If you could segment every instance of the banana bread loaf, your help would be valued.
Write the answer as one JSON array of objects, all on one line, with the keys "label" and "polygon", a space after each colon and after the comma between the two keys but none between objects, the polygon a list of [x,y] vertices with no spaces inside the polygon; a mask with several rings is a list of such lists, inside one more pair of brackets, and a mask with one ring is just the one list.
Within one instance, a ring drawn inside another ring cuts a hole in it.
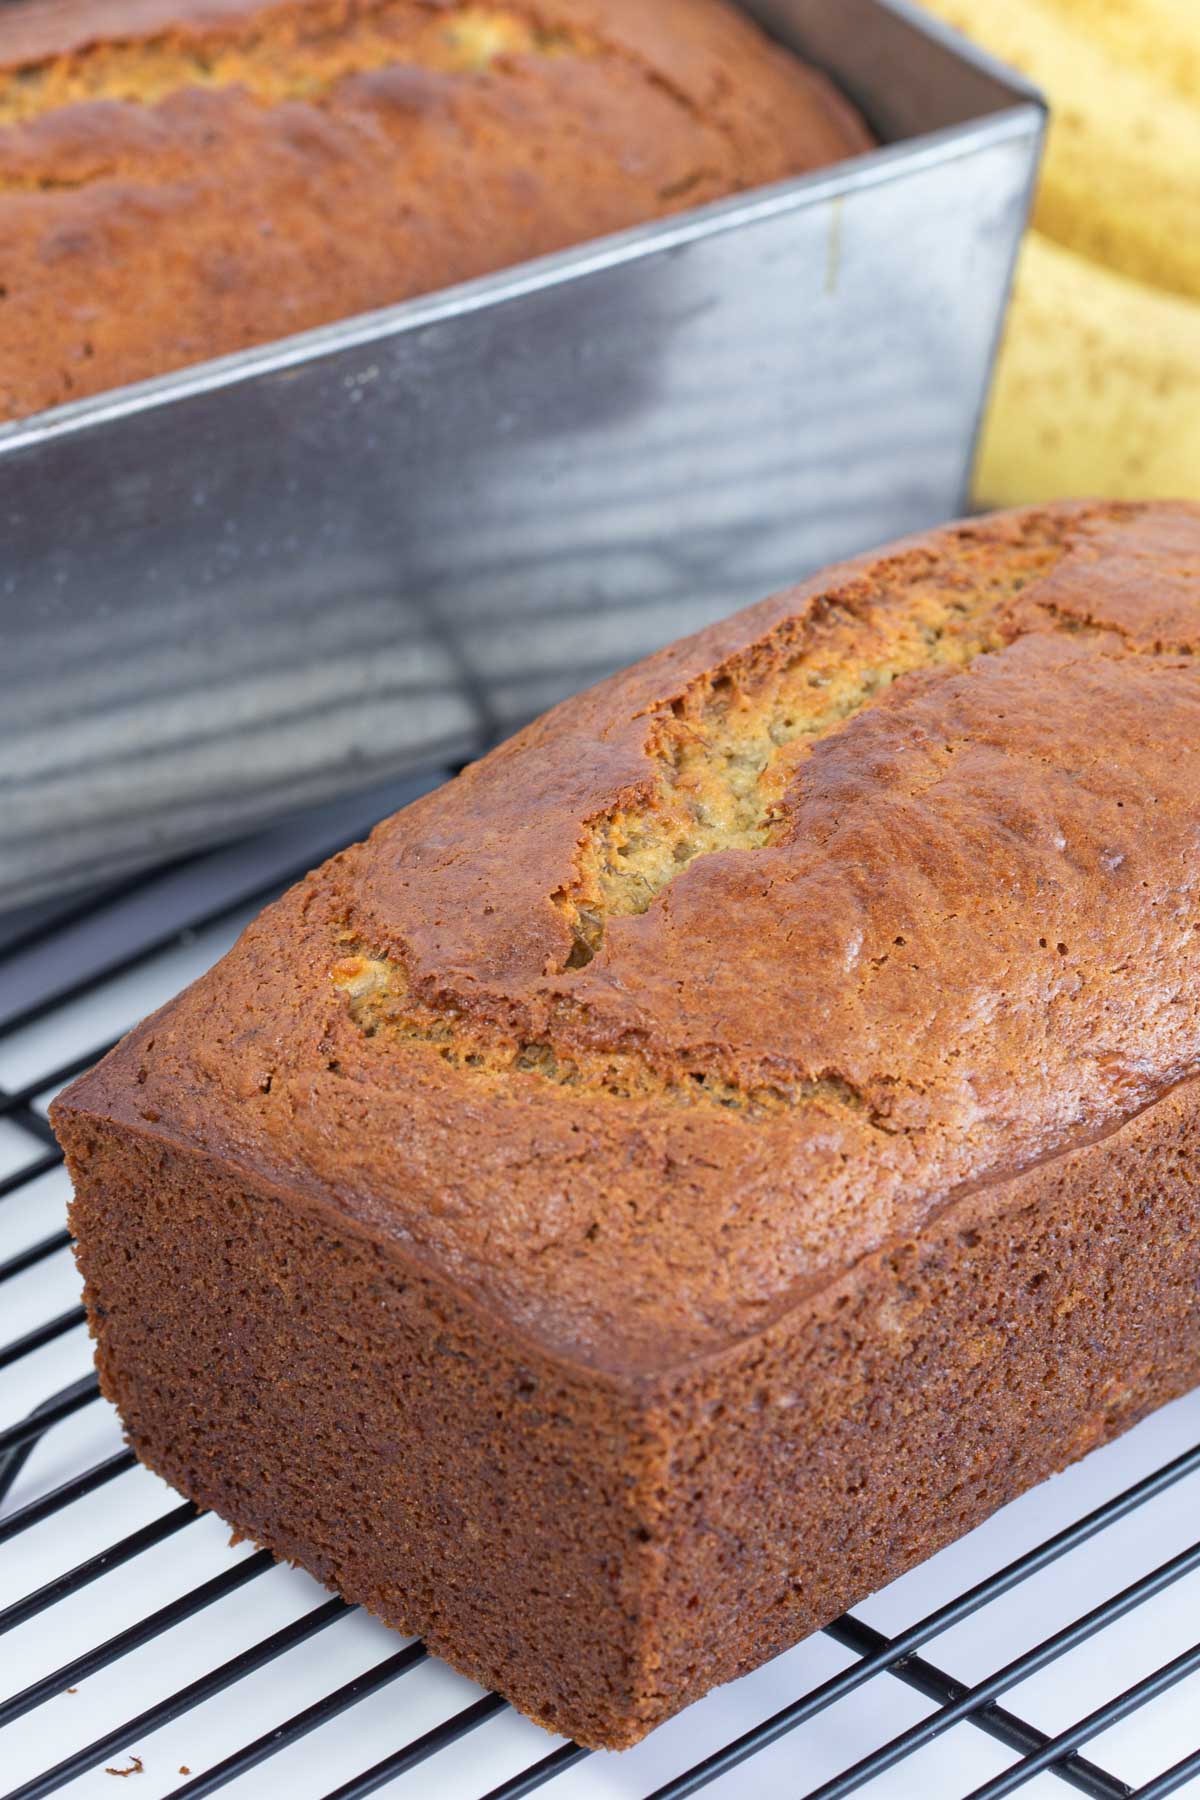
[{"label": "banana bread loaf", "polygon": [[0,417],[24,414],[497,270],[508,264],[853,155],[872,142],[862,121],[823,78],[771,42],[725,0],[70,0],[10,0],[0,27]]},{"label": "banana bread loaf", "polygon": [[843,566],[676,645],[563,706],[315,872],[264,913],[220,964],[131,1035],[52,1109],[76,1187],[73,1219],[102,1379],[140,1456],[177,1487],[561,1731],[592,1745],[625,1746],[700,1693],[771,1656],[1200,1377],[1200,508],[1077,504],[965,523]]}]

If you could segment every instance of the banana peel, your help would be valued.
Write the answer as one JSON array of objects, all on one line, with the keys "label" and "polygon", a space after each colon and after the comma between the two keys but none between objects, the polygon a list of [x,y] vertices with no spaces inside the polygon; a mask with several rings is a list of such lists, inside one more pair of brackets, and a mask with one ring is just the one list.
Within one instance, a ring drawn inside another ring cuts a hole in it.
[{"label": "banana peel", "polygon": [[[1088,15],[1106,16],[1102,0],[926,0],[930,10],[1029,76],[1049,94],[1052,111],[1045,158],[1034,217],[1036,226],[1055,240],[1140,282],[1200,298],[1200,109],[1193,96],[1161,81],[1161,65],[1172,53],[1144,46],[1141,61],[1127,61],[1124,42],[1139,39],[1126,7],[1108,7],[1108,32],[1091,31]],[[1149,0],[1144,35],[1150,38],[1152,14],[1162,12],[1175,27],[1173,40],[1193,48],[1193,62],[1181,61],[1180,81],[1195,79],[1195,39],[1200,29],[1182,7],[1200,15],[1200,0]]]},{"label": "banana peel", "polygon": [[1048,8],[1067,26],[1091,39],[1105,54],[1128,67],[1139,69],[1165,89],[1173,90],[1194,105],[1200,105],[1200,7],[1195,0],[1047,0]]},{"label": "banana peel", "polygon": [[1085,493],[1119,498],[1180,497],[1200,500],[1200,307],[1187,300],[1127,279],[1032,231],[1022,251],[1010,314],[976,468],[975,493],[984,505],[1011,505]]}]

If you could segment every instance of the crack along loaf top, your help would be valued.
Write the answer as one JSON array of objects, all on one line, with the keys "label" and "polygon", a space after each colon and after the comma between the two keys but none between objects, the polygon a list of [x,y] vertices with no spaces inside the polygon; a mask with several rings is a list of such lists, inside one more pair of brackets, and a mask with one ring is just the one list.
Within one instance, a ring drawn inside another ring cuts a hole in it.
[{"label": "crack along loaf top", "polygon": [[1200,510],[1078,504],[966,523],[839,567],[677,645],[563,705],[318,871],[263,914],[220,965],[135,1033],[60,1103],[170,1140],[355,1220],[554,1351],[638,1378],[746,1337],[876,1246],[911,1235],[949,1196],[1101,1136],[1196,1071],[1200,1041]]}]

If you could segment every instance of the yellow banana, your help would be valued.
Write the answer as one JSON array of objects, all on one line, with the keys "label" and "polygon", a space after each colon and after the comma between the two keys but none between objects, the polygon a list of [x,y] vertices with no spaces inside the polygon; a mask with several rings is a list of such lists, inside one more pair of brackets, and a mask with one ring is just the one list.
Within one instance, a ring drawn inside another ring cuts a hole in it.
[{"label": "yellow banana", "polygon": [[1163,87],[1174,90],[1195,105],[1200,105],[1200,4],[1195,0],[1047,0],[1048,7],[1070,27],[1090,38],[1104,53],[1129,67],[1138,68]]},{"label": "yellow banana", "polygon": [[982,504],[1004,505],[1082,493],[1118,497],[1200,497],[1200,305],[1115,275],[1032,231],[1026,240],[976,472],[976,493]]},{"label": "yellow banana", "polygon": [[1106,52],[1092,35],[1073,28],[1065,7],[1082,8],[1086,0],[926,0],[932,10],[1029,75],[1046,91],[1053,106],[1047,152],[1034,220],[1050,237],[1141,281],[1200,298],[1200,106],[1161,84],[1141,66],[1124,63]]}]

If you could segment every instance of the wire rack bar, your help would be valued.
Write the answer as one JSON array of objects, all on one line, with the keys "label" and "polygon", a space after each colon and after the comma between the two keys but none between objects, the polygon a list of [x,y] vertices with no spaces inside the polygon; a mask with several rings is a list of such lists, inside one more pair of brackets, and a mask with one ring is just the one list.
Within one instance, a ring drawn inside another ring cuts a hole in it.
[{"label": "wire rack bar", "polygon": [[[47,898],[35,904],[28,904],[4,915],[0,921],[0,963],[14,964],[25,952],[53,939],[79,921],[90,919],[98,908],[117,902],[144,882],[145,876],[132,876],[121,882],[83,893],[56,898]],[[12,0],[0,0],[0,5],[10,4]]]},{"label": "wire rack bar", "polygon": [[58,1152],[57,1139],[47,1117],[33,1107],[23,1106],[16,1109],[9,1116],[10,1122],[34,1137],[53,1151]]},{"label": "wire rack bar", "polygon": [[[362,1800],[439,1752],[447,1748],[507,1708],[507,1702],[498,1694],[487,1694],[449,1719],[428,1731],[401,1750],[390,1755],[327,1795],[324,1800]],[[170,1800],[179,1800],[174,1794]]]},{"label": "wire rack bar", "polygon": [[[298,867],[280,882],[279,877],[223,897],[212,906],[181,918],[140,938],[135,947],[127,947],[118,939],[95,946],[89,942],[85,965],[59,969],[57,982],[47,990],[41,971],[30,985],[37,996],[7,1012],[0,1022],[0,1036],[15,1034],[132,969],[178,941],[183,934],[219,926],[246,905],[268,900],[306,870]],[[140,896],[153,903],[157,884],[153,879],[136,884]],[[92,922],[86,915],[79,920],[80,935],[94,936],[88,929]]]},{"label": "wire rack bar", "polygon": [[0,1727],[6,1726],[170,1629],[276,1567],[272,1554],[260,1550],[220,1573],[101,1644],[79,1656],[0,1703]]},{"label": "wire rack bar", "polygon": [[0,1432],[0,1458],[38,1438],[55,1424],[70,1416],[99,1397],[98,1378],[93,1374],[81,1379],[40,1405],[26,1418]]},{"label": "wire rack bar", "polygon": [[365,834],[379,819],[433,785],[427,778],[415,776],[317,807],[304,821],[287,820],[249,840],[190,857],[135,877],[79,908],[66,923],[26,938],[0,955],[8,976],[7,992],[0,1004],[0,1036],[14,1033],[48,1016],[178,942],[184,935],[222,926],[243,909],[269,901],[358,834]]},{"label": "wire rack bar", "polygon": [[1157,1777],[1136,1790],[1134,1800],[1163,1800],[1179,1791],[1191,1781],[1200,1777],[1200,1749],[1197,1749]]},{"label": "wire rack bar", "polygon": [[[970,1714],[967,1721],[1009,1748],[1028,1754],[1039,1750],[1049,1743],[1049,1735],[999,1705],[989,1704]],[[968,1687],[921,1657],[909,1655],[890,1665],[887,1672],[941,1706],[953,1704],[967,1697]],[[1127,1800],[1132,1791],[1128,1784],[1080,1757],[1069,1756],[1054,1764],[1053,1773],[1092,1800]],[[841,1643],[863,1656],[883,1647],[888,1639],[848,1615],[827,1630]]]},{"label": "wire rack bar", "polygon": [[117,1039],[108,1039],[98,1048],[76,1057],[17,1089],[0,1094],[0,1117],[29,1110],[31,1102],[49,1090],[56,1089],[89,1069],[115,1046]]},{"label": "wire rack bar", "polygon": [[226,1758],[211,1769],[172,1792],[172,1800],[200,1800],[274,1756],[343,1712],[381,1690],[420,1665],[429,1655],[420,1642],[408,1645]]},{"label": "wire rack bar", "polygon": [[69,1480],[0,1521],[0,1544],[41,1523],[59,1511],[90,1495],[118,1476],[136,1467],[138,1461],[131,1451],[122,1451]]},{"label": "wire rack bar", "polygon": [[967,1800],[1001,1800],[1046,1769],[1056,1771],[1059,1760],[1081,1744],[1124,1719],[1200,1668],[1200,1644],[1197,1644],[1052,1739],[1035,1754],[1025,1758],[1003,1774],[974,1790]]},{"label": "wire rack bar", "polygon": [[9,1121],[38,1139],[52,1151],[58,1152],[57,1138],[47,1118],[33,1106],[19,1106],[9,1116]]},{"label": "wire rack bar", "polygon": [[532,1765],[490,1790],[481,1800],[521,1800],[591,1755],[591,1751],[580,1745],[570,1742],[553,1751]]},{"label": "wire rack bar", "polygon": [[2,1800],[42,1800],[130,1743],[159,1729],[271,1661],[308,1640],[353,1609],[336,1597],[315,1609],[161,1701],[7,1794]]},{"label": "wire rack bar", "polygon": [[964,1690],[960,1697],[944,1706],[927,1719],[907,1729],[808,1796],[808,1800],[840,1800],[930,1742],[952,1726],[975,1716],[1007,1689],[1040,1670],[1200,1566],[1200,1542],[1171,1559],[996,1671],[992,1676]]},{"label": "wire rack bar", "polygon": [[21,1274],[69,1246],[72,1241],[71,1233],[64,1228],[38,1241],[0,1264],[0,1285]]},{"label": "wire rack bar", "polygon": [[36,1406],[26,1418],[0,1434],[0,1503],[1,1505],[37,1443],[51,1427],[99,1398],[98,1377],[92,1372]]},{"label": "wire rack bar", "polygon": [[0,1179],[0,1201],[16,1192],[35,1179],[62,1165],[63,1159],[62,1151],[48,1150],[28,1164]]},{"label": "wire rack bar", "polygon": [[160,1517],[135,1531],[114,1545],[40,1587],[0,1612],[0,1635],[4,1634],[151,1548],[166,1540],[202,1516],[192,1502],[187,1500]]},{"label": "wire rack bar", "polygon": [[86,1321],[86,1310],[80,1305],[69,1309],[27,1332],[21,1337],[0,1348],[0,1370],[11,1366],[26,1356],[50,1343]]}]

